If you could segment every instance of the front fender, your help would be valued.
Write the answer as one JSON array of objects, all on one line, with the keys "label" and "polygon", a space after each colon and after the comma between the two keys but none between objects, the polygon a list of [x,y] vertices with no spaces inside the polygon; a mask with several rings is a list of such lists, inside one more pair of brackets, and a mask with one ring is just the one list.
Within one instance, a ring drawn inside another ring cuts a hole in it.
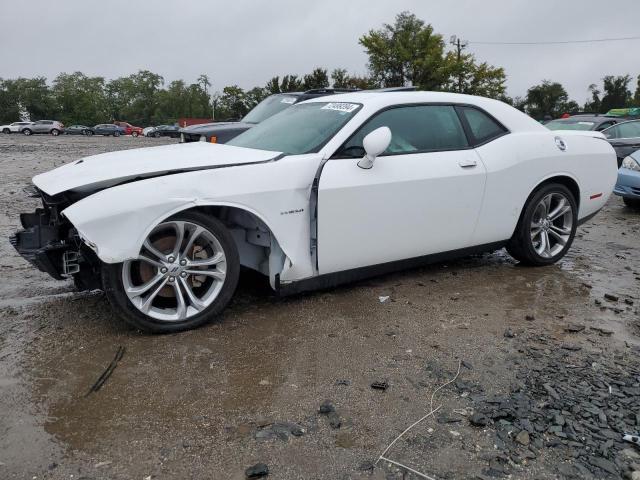
[{"label": "front fender", "polygon": [[[275,168],[278,163],[183,173],[148,179],[112,187],[98,192],[77,202],[62,212],[74,226],[83,240],[95,250],[100,260],[106,263],[118,263],[137,256],[147,235],[161,221],[181,211],[198,206],[227,206],[239,208],[253,214],[268,226],[288,260],[281,275],[282,280],[305,278],[313,275],[310,251],[309,186],[313,178],[314,168],[305,168],[305,161],[293,162],[287,167],[283,161],[281,167]],[[265,178],[275,175],[276,179],[267,189]]]}]

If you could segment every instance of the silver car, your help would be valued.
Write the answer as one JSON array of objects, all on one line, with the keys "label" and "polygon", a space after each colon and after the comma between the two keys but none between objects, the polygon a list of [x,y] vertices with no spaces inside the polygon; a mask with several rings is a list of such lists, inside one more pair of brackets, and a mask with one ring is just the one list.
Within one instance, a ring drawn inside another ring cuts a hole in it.
[{"label": "silver car", "polygon": [[30,125],[22,129],[22,133],[26,135],[37,134],[50,134],[56,136],[64,132],[64,126],[61,122],[49,120],[39,120],[34,122]]},{"label": "silver car", "polygon": [[28,126],[32,125],[32,122],[22,121],[14,122],[10,124],[0,126],[0,131],[6,134],[14,133],[18,133],[22,132],[22,130]]}]

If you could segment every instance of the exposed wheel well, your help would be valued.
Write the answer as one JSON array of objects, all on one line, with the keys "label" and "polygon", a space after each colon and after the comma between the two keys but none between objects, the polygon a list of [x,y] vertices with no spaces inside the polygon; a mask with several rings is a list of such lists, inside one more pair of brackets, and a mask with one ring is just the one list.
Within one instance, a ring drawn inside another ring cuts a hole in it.
[{"label": "exposed wheel well", "polygon": [[241,265],[257,271],[269,277],[273,288],[276,275],[280,274],[284,266],[286,258],[275,236],[269,227],[258,216],[242,208],[226,206],[198,206],[183,211],[198,211],[214,217],[221,221],[230,231],[236,244],[240,258]]}]

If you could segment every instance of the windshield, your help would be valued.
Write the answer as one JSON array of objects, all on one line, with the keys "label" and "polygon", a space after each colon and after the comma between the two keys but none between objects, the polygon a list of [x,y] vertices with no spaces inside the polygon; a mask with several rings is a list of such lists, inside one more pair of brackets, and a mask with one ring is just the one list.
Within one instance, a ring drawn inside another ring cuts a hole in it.
[{"label": "windshield", "polygon": [[241,122],[257,124],[287,108],[294,104],[296,101],[296,97],[292,95],[282,95],[281,94],[269,96],[253,108],[242,120]]},{"label": "windshield", "polygon": [[587,131],[592,129],[594,125],[594,122],[584,121],[572,121],[574,122],[559,120],[554,120],[544,125],[551,130],[583,130]]},{"label": "windshield", "polygon": [[315,153],[352,118],[360,108],[362,104],[337,102],[315,102],[298,104],[272,117],[229,141],[227,145],[281,152],[290,155],[309,153]]}]

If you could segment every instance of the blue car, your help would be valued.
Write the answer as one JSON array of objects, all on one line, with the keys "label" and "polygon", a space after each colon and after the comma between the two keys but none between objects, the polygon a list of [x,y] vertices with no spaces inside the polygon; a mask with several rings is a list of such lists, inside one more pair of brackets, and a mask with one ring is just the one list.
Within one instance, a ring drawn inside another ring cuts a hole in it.
[{"label": "blue car", "polygon": [[617,182],[613,193],[622,197],[625,204],[630,207],[640,209],[640,149],[625,157],[619,170]]}]

